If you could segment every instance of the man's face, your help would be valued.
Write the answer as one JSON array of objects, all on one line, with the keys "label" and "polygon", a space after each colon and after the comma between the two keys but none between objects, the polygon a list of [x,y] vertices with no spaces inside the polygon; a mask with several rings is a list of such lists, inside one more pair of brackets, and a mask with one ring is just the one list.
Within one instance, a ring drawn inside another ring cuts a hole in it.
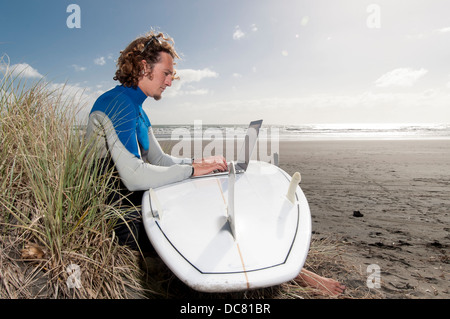
[{"label": "man's face", "polygon": [[150,96],[157,100],[161,99],[162,94],[166,88],[171,86],[172,81],[173,77],[173,59],[170,54],[164,52],[160,52],[160,61],[154,65],[152,73],[150,75],[150,68],[146,61],[143,61],[144,67],[144,75],[139,79],[138,86],[147,96]]}]

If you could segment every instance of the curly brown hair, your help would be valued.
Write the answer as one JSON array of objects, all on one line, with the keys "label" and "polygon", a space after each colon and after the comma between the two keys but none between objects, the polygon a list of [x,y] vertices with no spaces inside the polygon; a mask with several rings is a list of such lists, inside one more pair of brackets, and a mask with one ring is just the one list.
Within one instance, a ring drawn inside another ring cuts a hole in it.
[{"label": "curly brown hair", "polygon": [[171,55],[173,59],[180,58],[179,57],[174,47],[174,43],[173,39],[161,33],[156,34],[155,32],[151,31],[147,35],[137,38],[128,45],[125,50],[121,51],[117,63],[117,69],[114,78],[112,79],[117,80],[125,86],[130,87],[137,87],[139,78],[143,69],[142,60],[146,61],[150,67],[150,74],[152,73],[154,65],[161,60],[160,52],[165,52]]}]

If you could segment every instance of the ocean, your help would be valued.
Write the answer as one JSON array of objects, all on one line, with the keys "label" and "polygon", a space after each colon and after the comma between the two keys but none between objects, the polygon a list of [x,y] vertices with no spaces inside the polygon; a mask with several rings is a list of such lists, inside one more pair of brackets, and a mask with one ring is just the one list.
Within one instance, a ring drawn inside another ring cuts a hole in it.
[{"label": "ocean", "polygon": [[[276,139],[280,141],[334,140],[393,140],[416,139],[450,139],[450,124],[349,124],[316,124],[294,125],[272,125],[263,123],[260,133],[259,139]],[[214,125],[197,123],[190,125],[153,125],[153,130],[158,140],[180,140],[187,137],[194,139],[200,138],[204,140],[223,139],[243,139],[248,125]]]}]

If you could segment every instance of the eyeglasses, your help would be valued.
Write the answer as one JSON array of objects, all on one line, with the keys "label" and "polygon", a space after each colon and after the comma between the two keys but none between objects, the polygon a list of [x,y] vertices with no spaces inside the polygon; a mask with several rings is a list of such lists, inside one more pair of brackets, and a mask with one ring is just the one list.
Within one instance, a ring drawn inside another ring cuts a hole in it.
[{"label": "eyeglasses", "polygon": [[145,51],[150,44],[154,41],[158,43],[160,45],[162,44],[160,40],[155,36],[152,36],[148,42],[146,44],[142,50],[141,53],[145,52]]}]

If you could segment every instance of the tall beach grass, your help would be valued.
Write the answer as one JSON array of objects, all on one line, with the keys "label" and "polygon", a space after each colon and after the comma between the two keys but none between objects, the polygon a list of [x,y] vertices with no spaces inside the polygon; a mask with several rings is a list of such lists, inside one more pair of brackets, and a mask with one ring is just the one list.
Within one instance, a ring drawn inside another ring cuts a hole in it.
[{"label": "tall beach grass", "polygon": [[64,99],[63,89],[52,90],[42,80],[30,84],[6,66],[1,76],[0,89],[0,177],[0,298],[116,298],[141,297],[145,293],[141,282],[142,274],[134,253],[116,244],[112,230],[113,224],[120,216],[113,206],[105,204],[108,193],[115,191],[108,188],[108,180],[114,178],[112,174],[101,175],[88,145],[73,128],[77,110],[77,106]]}]

